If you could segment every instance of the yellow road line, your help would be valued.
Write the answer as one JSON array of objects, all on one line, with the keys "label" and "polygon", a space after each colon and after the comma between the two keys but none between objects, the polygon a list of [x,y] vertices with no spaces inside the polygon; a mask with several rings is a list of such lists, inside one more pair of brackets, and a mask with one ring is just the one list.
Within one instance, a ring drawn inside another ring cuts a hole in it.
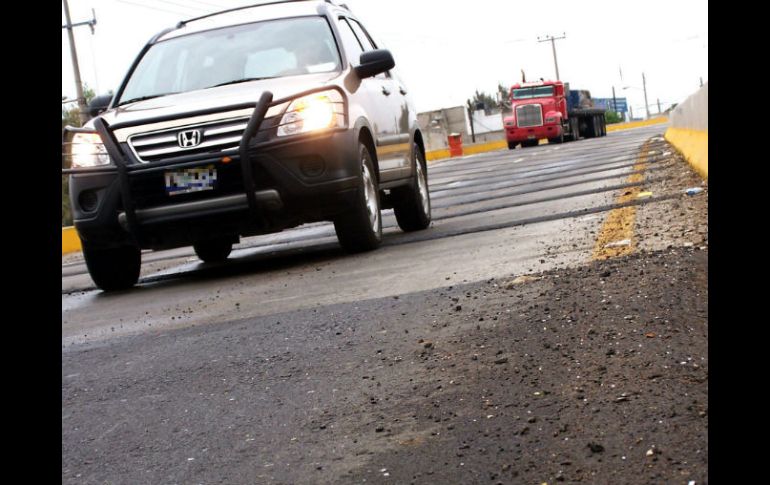
[{"label": "yellow road line", "polygon": [[[636,205],[613,209],[609,212],[598,234],[592,255],[592,260],[603,260],[627,255],[633,253],[637,243],[634,232],[636,212]],[[645,181],[642,171],[646,168],[646,161],[650,141],[643,145],[640,156],[634,166],[635,173],[629,176],[627,183],[637,183]],[[642,190],[640,186],[635,186],[623,190],[623,194],[618,197],[616,203],[620,204],[636,200]],[[612,245],[612,244],[628,240],[628,244]]]},{"label": "yellow road line", "polygon": [[62,254],[65,254],[80,251],[82,250],[81,243],[78,235],[74,227],[62,227]]}]

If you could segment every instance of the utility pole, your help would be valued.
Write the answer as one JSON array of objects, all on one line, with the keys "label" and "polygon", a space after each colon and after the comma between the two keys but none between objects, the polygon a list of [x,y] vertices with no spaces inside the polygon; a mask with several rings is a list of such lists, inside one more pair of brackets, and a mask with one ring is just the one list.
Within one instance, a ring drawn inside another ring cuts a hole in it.
[{"label": "utility pole", "polygon": [[701,76],[700,78],[700,87],[704,86],[703,85],[703,80]]},{"label": "utility pole", "polygon": [[68,0],[63,0],[63,4],[65,13],[66,24],[61,27],[67,29],[69,41],[77,95],[77,99],[81,124],[85,124],[89,118],[87,111],[87,106],[83,91],[79,68],[73,31],[73,27],[84,25],[89,25],[93,34],[96,21],[95,14],[92,9],[93,19],[90,21],[81,22],[77,24],[72,24],[68,4]]},{"label": "utility pole", "polygon": [[646,88],[646,81],[644,73],[642,73],[643,81],[643,85],[645,104],[646,116],[646,120],[650,118],[649,107]]},{"label": "utility pole", "polygon": [[555,45],[555,40],[566,39],[566,35],[567,34],[563,33],[562,37],[547,36],[541,40],[538,36],[538,42],[542,42],[549,41],[552,43],[552,47],[555,67],[556,75],[556,81],[560,80]]},{"label": "utility pole", "polygon": [[473,105],[470,99],[467,101],[468,107],[467,105],[467,110],[469,118],[470,125],[472,138],[472,143],[475,143],[475,137],[474,122],[472,107]]},{"label": "utility pole", "polygon": [[612,89],[613,97],[613,110],[616,114],[618,113],[617,106],[616,96],[615,92],[615,88],[613,85]]},{"label": "utility pole", "polygon": [[633,119],[633,107],[631,106],[629,106],[630,114],[630,121],[633,121],[634,117]]},{"label": "utility pole", "polygon": [[661,113],[661,107],[659,98],[657,98],[657,102],[658,112],[659,116]]}]

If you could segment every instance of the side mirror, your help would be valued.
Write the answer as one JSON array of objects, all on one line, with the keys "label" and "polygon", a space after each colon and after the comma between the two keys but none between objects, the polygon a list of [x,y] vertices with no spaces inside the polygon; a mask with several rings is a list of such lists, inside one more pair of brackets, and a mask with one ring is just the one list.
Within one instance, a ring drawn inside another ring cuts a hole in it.
[{"label": "side mirror", "polygon": [[112,94],[107,94],[94,97],[89,104],[87,112],[90,117],[93,118],[97,116],[108,108],[113,96]]},{"label": "side mirror", "polygon": [[395,62],[389,50],[383,49],[378,49],[376,50],[368,51],[361,54],[359,66],[355,67],[355,70],[358,76],[362,79],[375,76],[391,69],[395,66]]}]

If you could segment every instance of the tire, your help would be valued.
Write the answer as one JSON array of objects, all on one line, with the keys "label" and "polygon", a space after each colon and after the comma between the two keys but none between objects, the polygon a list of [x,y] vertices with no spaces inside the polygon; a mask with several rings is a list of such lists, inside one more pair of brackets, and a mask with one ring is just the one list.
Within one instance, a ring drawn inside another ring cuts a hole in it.
[{"label": "tire", "polygon": [[82,249],[89,274],[97,287],[106,292],[121,290],[132,287],[138,282],[141,264],[141,253],[138,247],[130,245],[109,248],[101,247],[82,241]]},{"label": "tire", "polygon": [[431,220],[431,208],[426,165],[421,151],[418,145],[413,144],[413,158],[415,165],[414,171],[415,175],[408,187],[399,187],[391,191],[394,213],[399,227],[405,232],[409,232],[426,229],[430,224]]},{"label": "tire", "polygon": [[194,244],[193,247],[198,258],[207,263],[220,262],[225,261],[231,253],[233,244],[229,239],[220,238],[216,239],[203,241]]},{"label": "tire", "polygon": [[579,126],[579,121],[577,118],[573,118],[570,120],[571,132],[572,132],[571,139],[573,141],[577,141],[580,139]]},{"label": "tire", "polygon": [[564,142],[564,134],[563,132],[557,137],[548,139],[549,144],[560,144]]},{"label": "tire", "polygon": [[382,226],[381,209],[378,183],[371,156],[366,146],[359,142],[359,155],[360,171],[359,188],[354,206],[348,212],[337,217],[334,221],[335,231],[339,242],[343,249],[350,253],[355,253],[373,250],[380,246],[382,238]]},{"label": "tire", "polygon": [[510,150],[512,150],[516,148],[517,143],[509,141],[507,143],[509,151]]}]

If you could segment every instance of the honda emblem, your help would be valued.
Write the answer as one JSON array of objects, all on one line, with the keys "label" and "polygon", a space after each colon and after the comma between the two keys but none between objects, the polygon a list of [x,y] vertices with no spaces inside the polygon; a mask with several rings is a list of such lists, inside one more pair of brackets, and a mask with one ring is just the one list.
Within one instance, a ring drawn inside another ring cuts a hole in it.
[{"label": "honda emblem", "polygon": [[190,148],[198,146],[201,142],[201,135],[200,130],[188,130],[186,131],[182,131],[178,133],[178,143],[179,147],[184,148]]}]

